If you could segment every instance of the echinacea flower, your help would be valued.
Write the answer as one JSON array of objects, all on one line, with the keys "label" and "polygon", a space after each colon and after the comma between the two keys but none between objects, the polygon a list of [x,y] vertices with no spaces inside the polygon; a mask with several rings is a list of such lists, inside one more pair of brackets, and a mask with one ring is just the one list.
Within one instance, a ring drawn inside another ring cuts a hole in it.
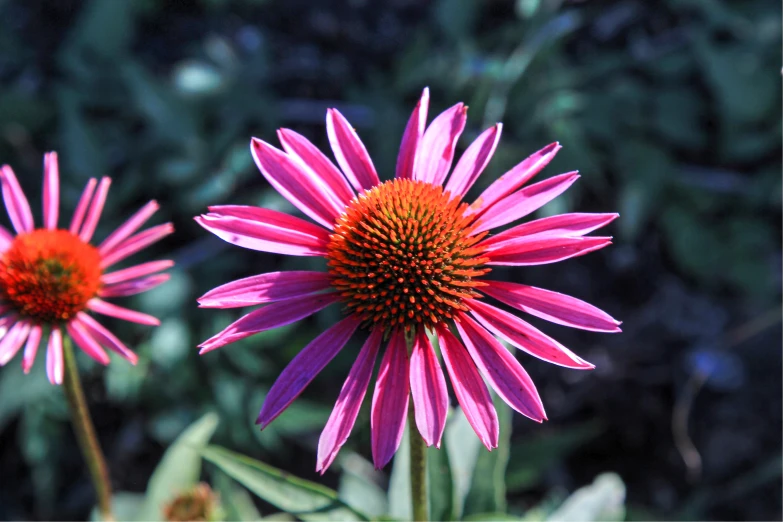
[{"label": "echinacea flower", "polygon": [[561,146],[556,142],[533,154],[490,185],[471,205],[461,202],[491,158],[501,135],[501,123],[486,130],[468,147],[452,170],[456,143],[465,126],[467,109],[461,102],[442,113],[427,127],[428,93],[426,88],[404,131],[394,179],[382,183],[365,148],[351,125],[335,108],[327,111],[327,132],[339,169],[306,138],[288,129],[278,130],[282,151],[254,137],[250,149],[260,171],[269,183],[316,224],[273,210],[248,206],[216,206],[195,220],[206,229],[230,243],[256,250],[287,255],[322,256],[328,261],[328,272],[292,271],[261,274],[216,287],[198,301],[203,308],[229,308],[263,304],[200,345],[202,354],[259,332],[295,322],[338,302],[347,316],[318,336],[291,361],[270,389],[257,421],[262,429],[274,420],[339,352],[358,328],[370,333],[350,371],[318,444],[317,471],[325,472],[353,428],[383,340],[388,339],[372,397],[371,430],[373,462],[379,468],[387,464],[399,446],[412,393],[416,426],[427,444],[439,446],[446,422],[448,399],[445,377],[427,332],[435,334],[459,404],[482,443],[490,450],[498,445],[498,419],[483,377],[510,407],[539,423],[547,418],[536,387],[518,361],[496,338],[543,360],[569,368],[592,369],[592,365],[523,320],[479,298],[487,296],[513,308],[558,324],[600,332],[619,332],[620,323],[601,310],[573,297],[527,285],[486,279],[492,267],[541,265],[579,256],[609,245],[611,238],[585,236],[615,219],[617,214],[563,214],[523,223],[491,236],[487,232],[527,216],[566,190],[579,176],[573,171],[524,187],[554,156]]},{"label": "echinacea flower", "polygon": [[111,181],[107,176],[100,180],[90,179],[80,198],[69,227],[65,229],[58,228],[59,200],[59,172],[57,154],[51,151],[44,158],[43,203],[43,227],[36,229],[30,206],[12,169],[5,164],[0,170],[0,181],[4,203],[16,235],[0,226],[0,333],[0,367],[9,362],[24,345],[22,365],[25,374],[30,371],[40,344],[47,338],[46,371],[51,384],[61,384],[63,380],[63,330],[86,353],[101,364],[108,364],[107,348],[135,364],[138,357],[87,311],[146,325],[160,324],[155,317],[110,303],[103,299],[138,294],[165,282],[169,276],[160,272],[172,266],[172,261],[154,261],[107,273],[107,269],[173,232],[170,222],[135,233],[159,209],[156,202],[150,201],[96,247],[90,244],[105,203]]}]

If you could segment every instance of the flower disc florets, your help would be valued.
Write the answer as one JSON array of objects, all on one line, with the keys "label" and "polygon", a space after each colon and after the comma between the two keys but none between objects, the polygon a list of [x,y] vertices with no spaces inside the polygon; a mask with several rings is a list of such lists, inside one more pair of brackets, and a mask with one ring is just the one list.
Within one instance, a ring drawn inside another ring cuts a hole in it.
[{"label": "flower disc florets", "polygon": [[0,300],[5,302],[21,316],[33,319],[38,323],[54,323],[68,321],[85,308],[89,300],[96,296],[101,284],[100,254],[95,247],[83,241],[77,236],[65,230],[38,229],[31,232],[17,235],[0,258]]},{"label": "flower disc florets", "polygon": [[467,310],[461,300],[480,296],[473,288],[483,284],[473,279],[488,272],[483,266],[488,259],[481,257],[482,250],[473,246],[485,235],[472,233],[471,219],[465,215],[467,205],[454,198],[439,185],[405,179],[396,179],[377,186],[355,197],[337,221],[328,248],[328,259],[334,287],[340,291],[349,312],[356,314],[368,325],[380,326],[387,330],[403,324],[407,330],[416,325],[428,327],[453,317],[457,311]]}]

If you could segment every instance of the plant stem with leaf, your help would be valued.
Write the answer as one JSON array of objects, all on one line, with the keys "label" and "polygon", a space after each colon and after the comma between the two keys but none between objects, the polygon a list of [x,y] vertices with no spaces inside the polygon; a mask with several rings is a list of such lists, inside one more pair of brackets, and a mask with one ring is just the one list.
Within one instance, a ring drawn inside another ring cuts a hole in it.
[{"label": "plant stem with leaf", "polygon": [[79,447],[87,464],[96,493],[98,507],[102,520],[107,521],[114,520],[111,509],[111,487],[107,464],[96,436],[95,429],[88,410],[80,378],[71,340],[68,336],[64,336],[63,341],[64,371],[64,388],[71,416],[72,423]]},{"label": "plant stem with leaf", "polygon": [[[416,427],[414,404],[411,398],[409,405],[408,412],[410,463],[410,478],[413,521],[429,521],[427,482],[427,449],[425,441],[419,434]],[[414,336],[408,333],[406,337],[408,352],[412,353]]]}]

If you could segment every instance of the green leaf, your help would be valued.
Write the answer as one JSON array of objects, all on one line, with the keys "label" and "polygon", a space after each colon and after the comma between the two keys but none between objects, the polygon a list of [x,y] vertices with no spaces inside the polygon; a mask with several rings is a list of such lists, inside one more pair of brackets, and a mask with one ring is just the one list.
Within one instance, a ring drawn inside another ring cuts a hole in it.
[{"label": "green leaf", "polygon": [[278,469],[258,461],[218,446],[210,446],[202,450],[202,457],[267,502],[284,511],[295,515],[302,520],[370,520],[367,516],[340,500],[336,492],[319,484],[291,476]]},{"label": "green leaf", "polygon": [[218,416],[210,412],[188,427],[167,450],[148,483],[145,503],[140,515],[140,520],[160,520],[162,507],[176,495],[187,490],[198,482],[201,470],[201,459],[200,452],[205,447],[218,425]]},{"label": "green leaf", "polygon": [[579,489],[566,499],[564,503],[546,519],[550,521],[567,521],[571,522],[584,521],[617,521],[624,520],[625,512],[624,506],[626,489],[622,479],[614,473],[607,473],[598,476],[591,485]]},{"label": "green leaf", "polygon": [[387,493],[377,484],[380,472],[375,470],[372,464],[356,453],[343,451],[338,463],[342,466],[338,494],[339,498],[347,504],[352,506],[373,517],[384,516],[388,511]]},{"label": "green leaf", "polygon": [[472,480],[471,487],[466,499],[464,510],[465,516],[481,513],[506,512],[506,493],[505,476],[510,454],[511,418],[511,410],[502,400],[493,393],[493,400],[497,411],[500,427],[499,446],[491,452],[480,452],[476,464]]},{"label": "green leaf", "polygon": [[466,498],[470,489],[471,482],[482,445],[469,423],[461,408],[455,408],[448,422],[444,436],[445,449],[448,456],[453,484],[454,506],[454,518],[459,520],[462,515]]},{"label": "green leaf", "polygon": [[409,426],[404,431],[402,440],[398,449],[394,457],[389,489],[388,496],[388,501],[390,509],[388,514],[393,518],[401,520],[412,520],[412,515],[410,471]]},{"label": "green leaf", "polygon": [[428,485],[429,509],[431,520],[455,520],[455,507],[454,487],[449,460],[449,453],[444,449],[439,449],[434,446],[427,448]]},{"label": "green leaf", "polygon": [[225,511],[226,520],[239,521],[253,521],[260,520],[262,516],[254,504],[252,499],[246,490],[238,486],[228,475],[221,471],[215,471],[212,475],[212,481],[215,488],[218,492],[220,496],[221,505]]},{"label": "green leaf", "polygon": [[[144,502],[144,494],[119,491],[112,494],[112,513],[116,522],[134,522],[144,520],[138,516]],[[91,511],[90,520],[96,522],[100,522],[104,521],[97,507]]]},{"label": "green leaf", "polygon": [[7,423],[11,420],[27,406],[31,404],[38,404],[42,401],[57,395],[60,391],[49,383],[45,374],[45,365],[40,362],[34,365],[29,375],[25,375],[17,366],[8,366],[0,370],[0,410],[0,433],[4,429]]}]

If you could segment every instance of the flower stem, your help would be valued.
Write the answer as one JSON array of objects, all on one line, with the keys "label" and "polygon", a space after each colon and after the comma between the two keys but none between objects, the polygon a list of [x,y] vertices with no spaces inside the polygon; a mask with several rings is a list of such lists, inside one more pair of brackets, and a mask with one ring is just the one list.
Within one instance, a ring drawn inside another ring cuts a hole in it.
[{"label": "flower stem", "polygon": [[[429,521],[427,482],[427,461],[426,444],[416,428],[414,404],[411,397],[408,410],[410,470],[411,497],[413,521]],[[414,336],[409,331],[406,338],[409,353],[413,350]]]},{"label": "flower stem", "polygon": [[103,521],[114,521],[111,509],[111,487],[107,465],[96,436],[95,429],[88,410],[72,346],[71,339],[65,335],[63,340],[64,370],[64,388],[71,416],[72,423],[79,447],[87,464],[96,493],[98,506]]}]

